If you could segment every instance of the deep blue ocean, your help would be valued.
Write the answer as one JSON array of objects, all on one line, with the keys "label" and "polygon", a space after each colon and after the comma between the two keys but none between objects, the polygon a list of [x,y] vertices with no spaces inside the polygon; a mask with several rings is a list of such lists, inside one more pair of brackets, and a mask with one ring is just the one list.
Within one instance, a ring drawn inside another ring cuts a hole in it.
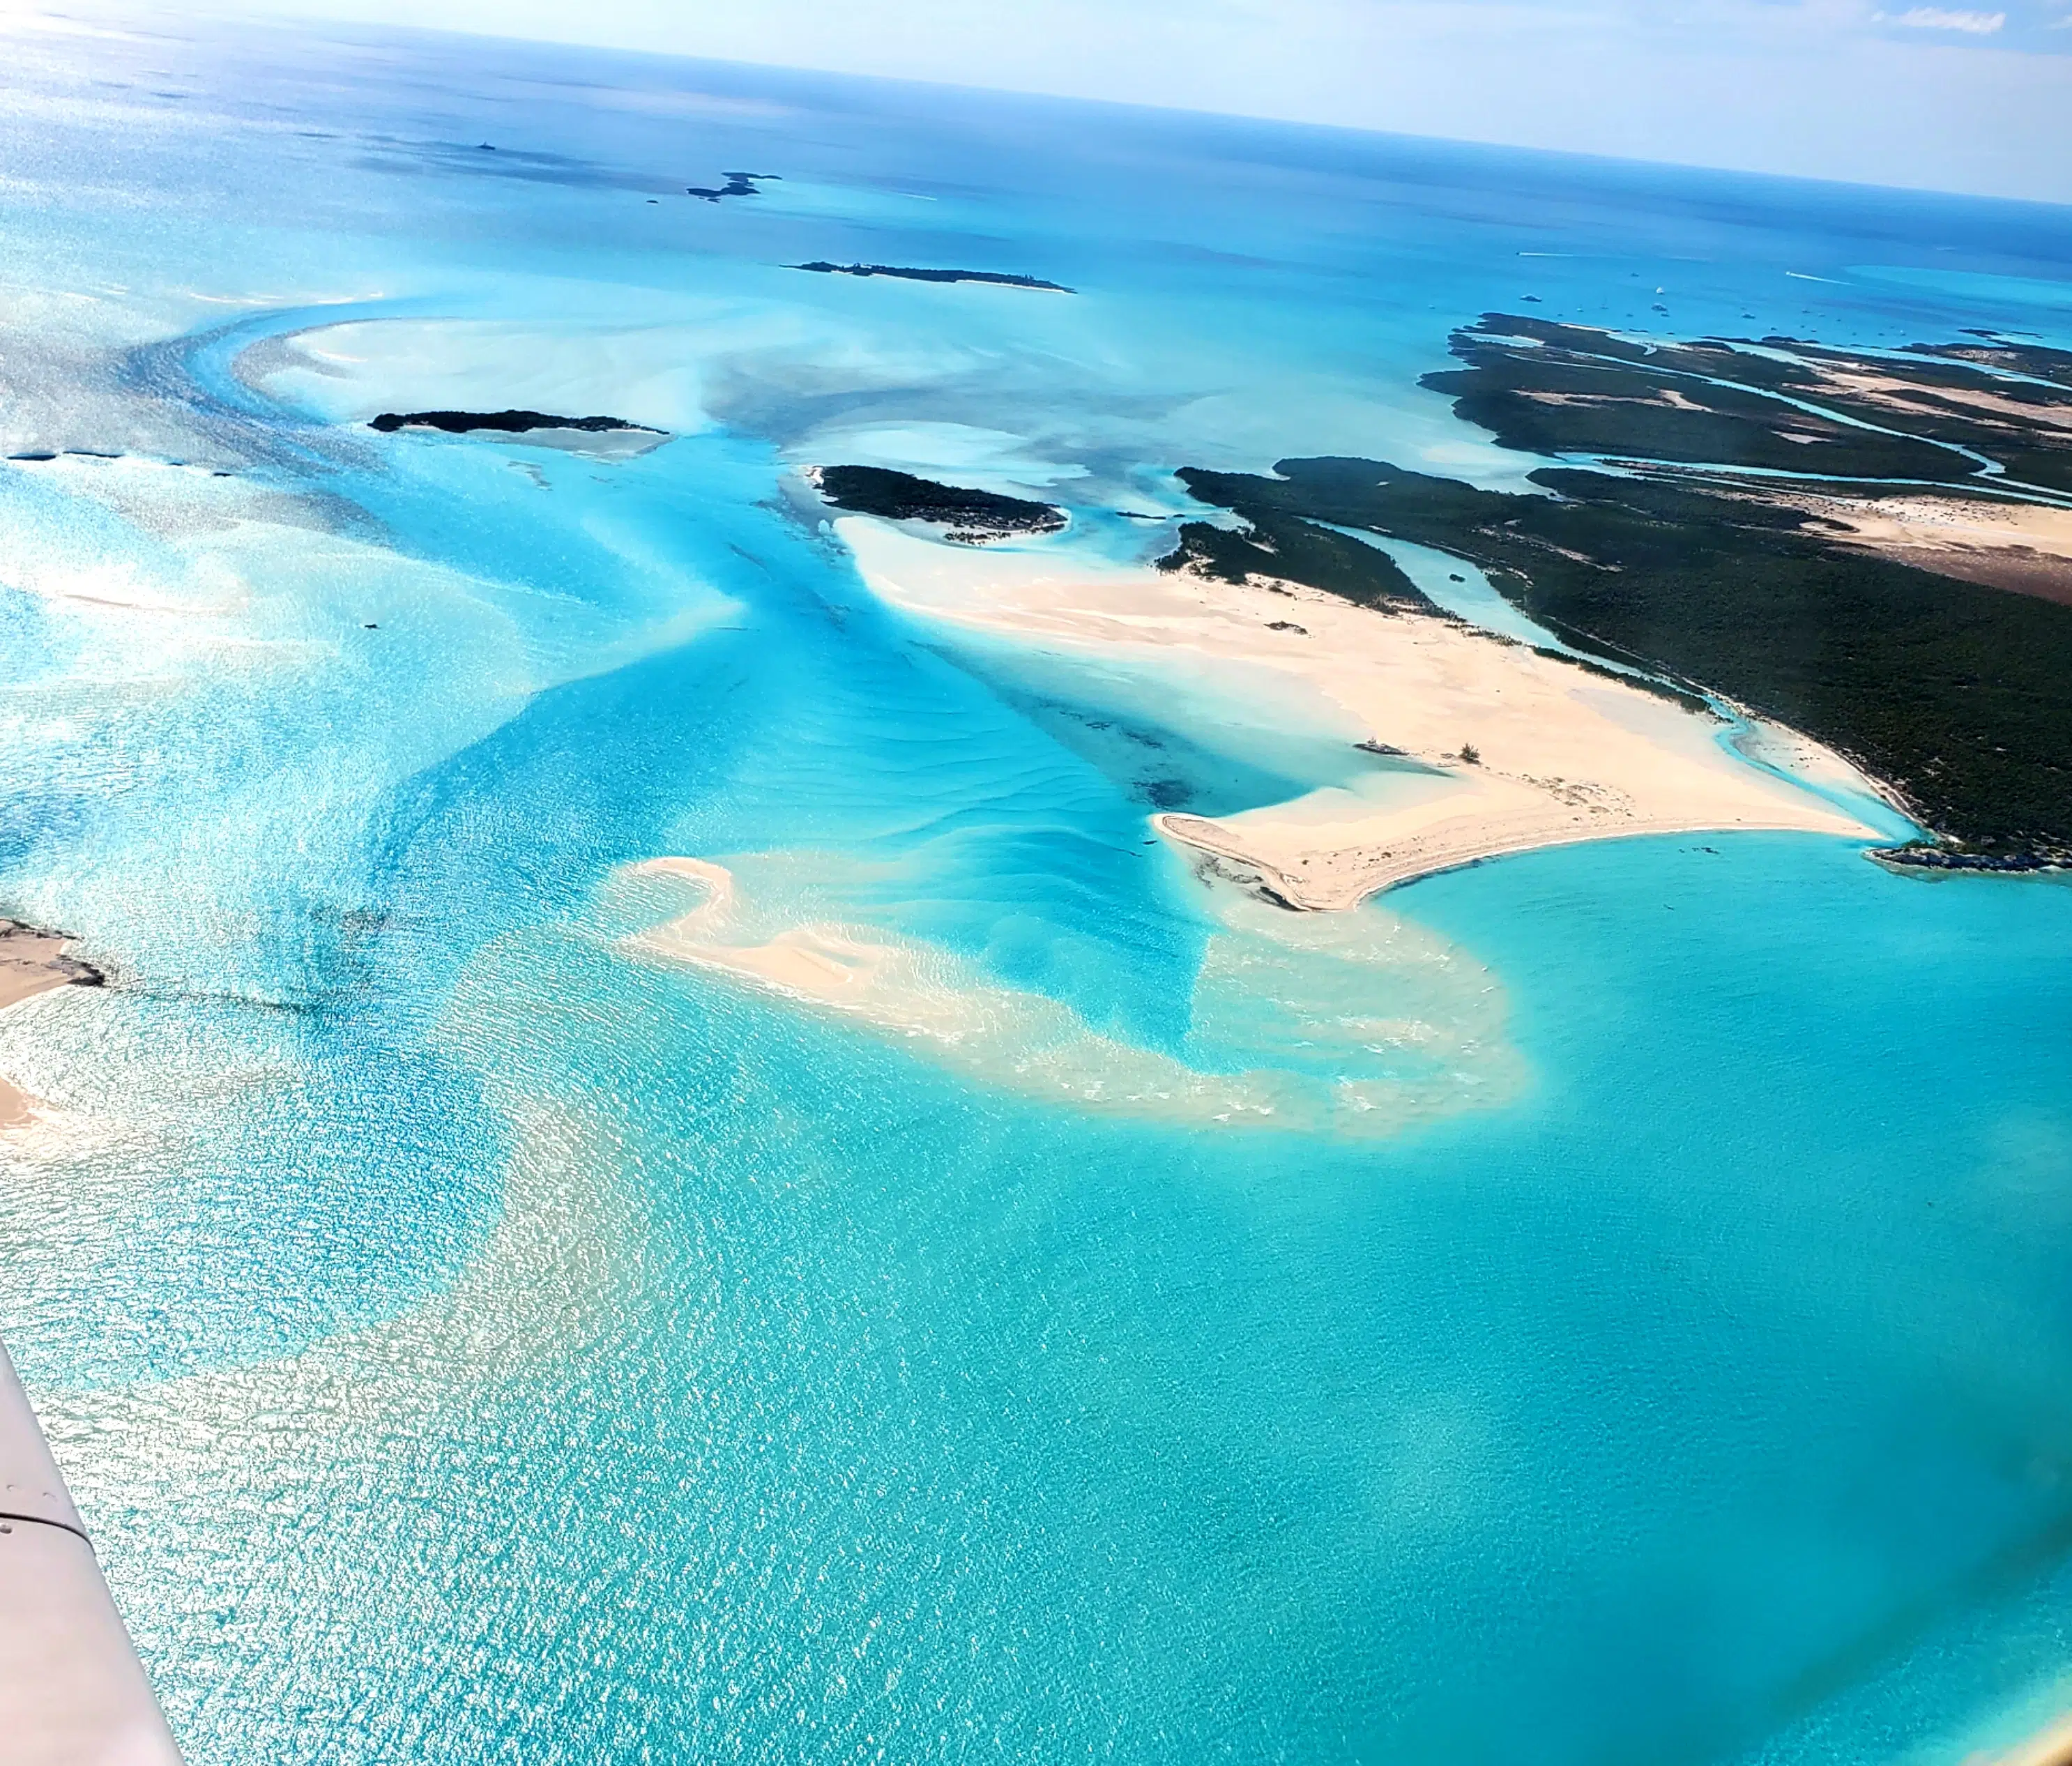
[{"label": "deep blue ocean", "polygon": [[[18,23],[0,111],[0,912],[73,932],[113,984],[51,993],[0,1015],[0,1070],[47,1107],[0,1140],[0,1317],[182,1744],[195,1764],[959,1760],[1952,1766],[2072,1705],[2072,888],[2036,880],[1898,878],[1837,839],[1749,835],[1576,846],[1428,879],[1297,935],[1208,890],[1145,826],[1154,807],[1227,813],[1331,781],[1346,744],[1321,725],[1240,726],[1211,690],[965,638],[879,604],[794,490],[802,463],[902,466],[1063,504],[1089,556],[1155,556],[1188,504],[1173,470],[1351,452],[1510,487],[1530,470],[1417,387],[1457,326],[1491,308],[1649,329],[1895,346],[1988,327],[2072,344],[2072,212],[459,38],[39,27]],[[627,939],[685,907],[682,887],[626,867],[669,854],[726,862],[771,913],[871,928],[986,1023],[939,1047],[641,956]],[[649,423],[673,438],[627,459],[365,429],[379,410],[511,406]],[[1057,281],[1077,294],[806,274],[810,260],[973,269]],[[1162,1076],[1159,1108],[1100,1092],[1123,1069]],[[738,169],[776,175],[751,197],[695,198]]]}]

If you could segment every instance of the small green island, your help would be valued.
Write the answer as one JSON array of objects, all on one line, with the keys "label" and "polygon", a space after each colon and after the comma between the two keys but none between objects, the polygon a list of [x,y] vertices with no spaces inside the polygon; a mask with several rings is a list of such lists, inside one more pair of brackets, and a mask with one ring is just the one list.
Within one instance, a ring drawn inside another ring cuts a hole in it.
[{"label": "small green island", "polygon": [[382,413],[369,421],[368,428],[388,434],[410,429],[427,429],[453,435],[483,432],[520,435],[547,430],[602,435],[621,432],[663,436],[666,431],[603,414],[574,418],[514,408],[490,414],[442,410],[404,413]]},{"label": "small green island", "polygon": [[1065,513],[1051,505],[999,493],[944,484],[894,470],[869,466],[841,465],[810,469],[807,477],[825,500],[837,509],[898,521],[919,521],[948,529],[945,537],[958,543],[978,544],[1019,535],[1034,536],[1060,531],[1067,525]]}]

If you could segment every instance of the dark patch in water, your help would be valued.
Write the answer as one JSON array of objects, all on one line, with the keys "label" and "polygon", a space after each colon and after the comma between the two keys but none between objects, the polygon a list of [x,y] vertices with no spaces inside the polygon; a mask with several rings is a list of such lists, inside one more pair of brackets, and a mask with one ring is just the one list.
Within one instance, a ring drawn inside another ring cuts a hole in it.
[{"label": "dark patch in water", "polygon": [[656,192],[673,188],[673,181],[561,154],[495,147],[491,145],[413,141],[379,136],[367,138],[372,150],[356,162],[362,168],[393,174],[428,175],[443,174],[478,176],[582,189],[611,189]]},{"label": "dark patch in water", "polygon": [[975,283],[1072,294],[1077,290],[1059,283],[1023,274],[861,263],[841,265],[826,261],[814,261],[789,267],[812,273],[864,278],[882,277],[936,283]]},{"label": "dark patch in water", "polygon": [[725,199],[757,196],[758,183],[765,181],[781,181],[778,175],[728,171],[722,175],[726,182],[720,187],[687,187],[688,195],[715,204]]},{"label": "dark patch in water", "polygon": [[447,410],[380,414],[369,422],[368,427],[387,434],[406,428],[430,428],[450,434],[467,434],[481,430],[515,434],[545,429],[561,429],[599,434],[621,431],[661,434],[667,432],[622,419],[601,415],[574,418],[515,409],[487,414]]}]

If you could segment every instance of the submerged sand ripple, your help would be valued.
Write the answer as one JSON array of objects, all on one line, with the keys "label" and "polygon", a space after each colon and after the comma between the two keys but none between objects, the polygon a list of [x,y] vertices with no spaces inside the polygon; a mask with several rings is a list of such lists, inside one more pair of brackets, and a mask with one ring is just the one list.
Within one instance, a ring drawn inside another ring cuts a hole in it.
[{"label": "submerged sand ripple", "polygon": [[[1227,889],[1213,896],[1218,920],[1194,983],[1191,1032],[1178,1049],[1156,1050],[1093,1029],[1061,1000],[998,984],[967,958],[890,928],[845,920],[795,917],[783,902],[757,904],[727,866],[671,856],[627,867],[628,879],[666,879],[697,890],[697,906],[624,942],[629,955],[684,965],[818,1013],[835,1014],[989,1084],[1040,1099],[1178,1122],[1391,1133],[1415,1121],[1508,1099],[1523,1080],[1523,1063],[1505,1034],[1503,991],[1484,969],[1423,930],[1380,916],[1337,922],[1305,920]],[[799,862],[796,854],[738,860],[779,875]]]}]

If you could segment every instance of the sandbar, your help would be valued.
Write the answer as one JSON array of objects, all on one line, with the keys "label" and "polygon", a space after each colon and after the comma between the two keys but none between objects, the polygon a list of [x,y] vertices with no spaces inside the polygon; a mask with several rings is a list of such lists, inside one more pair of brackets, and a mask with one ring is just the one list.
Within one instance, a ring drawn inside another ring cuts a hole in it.
[{"label": "sandbar", "polygon": [[[98,985],[102,977],[92,966],[66,955],[67,937],[6,919],[0,919],[0,1011],[35,996],[68,985]],[[23,1126],[33,1118],[35,1100],[3,1076],[0,1076],[0,1130]]]},{"label": "sandbar", "polygon": [[[1421,766],[1424,776],[1377,775],[1371,789],[1331,788],[1219,819],[1168,813],[1150,819],[1166,839],[1251,874],[1272,897],[1295,909],[1338,910],[1415,879],[1505,854],[1595,839],[1766,829],[1874,838],[1879,831],[1847,810],[1729,751],[1720,720],[1645,690],[1435,614],[1369,609],[1297,584],[1252,579],[1244,584],[1086,559],[1058,545],[972,550],[936,543],[865,517],[835,523],[871,591],[906,611],[1030,644],[1185,672],[1194,658],[1216,663],[1234,683],[1254,681],[1264,702],[1285,705],[1290,686],[1333,713],[1329,721]],[[1821,750],[1823,772],[1848,776],[1848,763]]]}]

